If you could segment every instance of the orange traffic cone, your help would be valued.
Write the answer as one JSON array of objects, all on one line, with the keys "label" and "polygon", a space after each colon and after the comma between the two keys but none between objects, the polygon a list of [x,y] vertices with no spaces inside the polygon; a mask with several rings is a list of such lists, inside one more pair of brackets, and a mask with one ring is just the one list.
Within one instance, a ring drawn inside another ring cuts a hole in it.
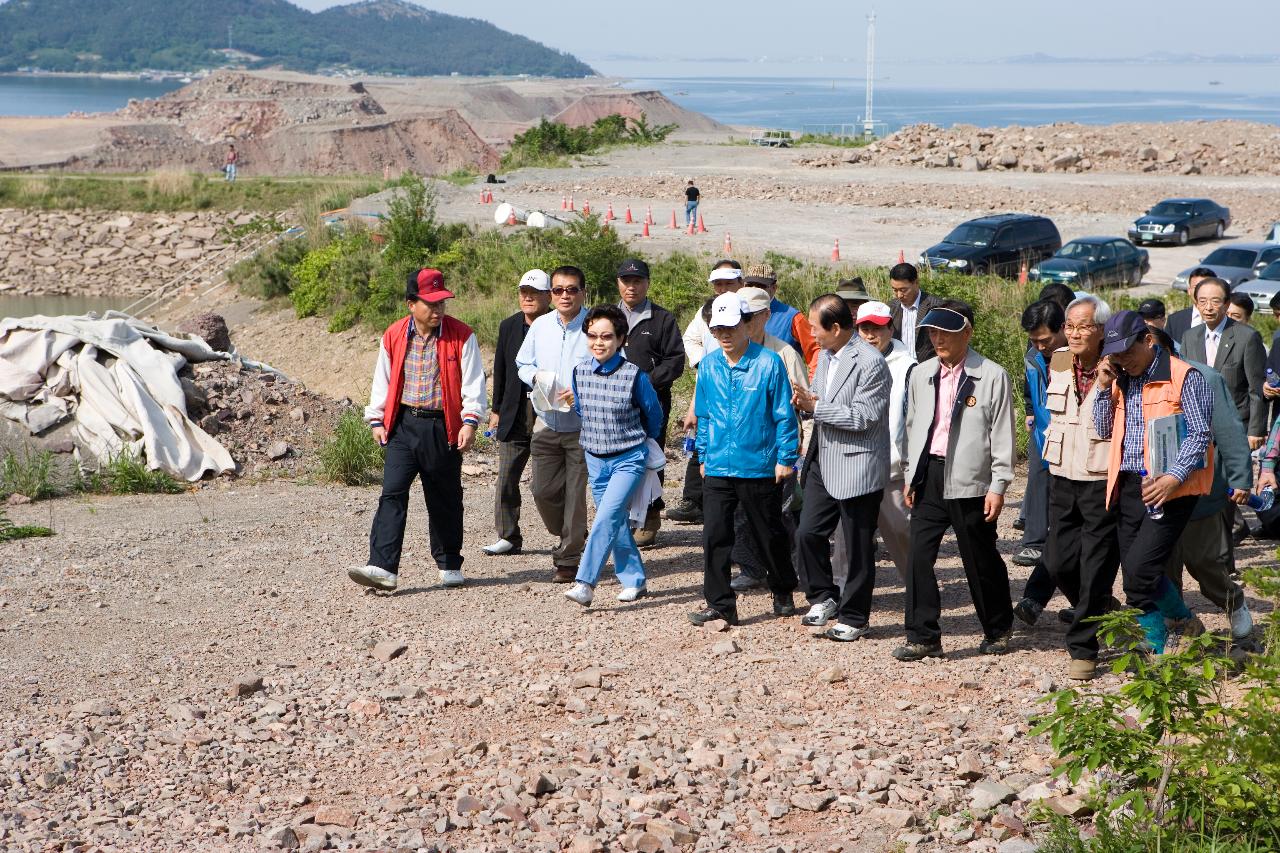
[{"label": "orange traffic cone", "polygon": [[513,226],[517,225],[517,220],[513,209],[509,214],[506,225]]},{"label": "orange traffic cone", "polygon": [[616,218],[613,211],[611,202],[608,204],[605,216],[605,222],[611,222]]},{"label": "orange traffic cone", "polygon": [[676,212],[673,208],[671,215],[671,218],[669,228],[675,230],[679,228],[676,217]]},{"label": "orange traffic cone", "polygon": [[480,193],[479,204],[485,204],[487,195],[486,191],[482,189]]},{"label": "orange traffic cone", "polygon": [[729,232],[726,232],[723,251],[726,256],[731,256],[733,251],[731,236]]},{"label": "orange traffic cone", "polygon": [[568,201],[567,196],[562,195],[562,200],[561,211],[568,211]]},{"label": "orange traffic cone", "polygon": [[708,232],[705,226],[703,218],[700,213],[697,219],[697,227],[698,233],[708,233]]},{"label": "orange traffic cone", "polygon": [[833,249],[830,258],[832,262],[838,262],[841,260],[839,246],[839,242],[837,237],[834,243]]},{"label": "orange traffic cone", "polygon": [[584,216],[590,215],[590,205],[589,200],[588,202],[584,202],[584,206],[582,212]]},{"label": "orange traffic cone", "polygon": [[574,197],[570,194],[568,201],[568,211],[575,211],[575,206]]},{"label": "orange traffic cone", "polygon": [[687,227],[687,234],[691,236],[696,234],[695,226],[694,221],[690,220]]},{"label": "orange traffic cone", "polygon": [[625,216],[624,220],[625,224],[634,224],[632,214],[628,204],[625,211]]},{"label": "orange traffic cone", "polygon": [[898,263],[905,263],[905,255],[903,250],[900,250],[899,254]]},{"label": "orange traffic cone", "polygon": [[649,223],[645,222],[643,226],[642,237],[647,238],[651,237]]},{"label": "orange traffic cone", "polygon": [[648,205],[645,220],[647,224],[651,225],[651,226],[655,224],[655,220],[653,219],[651,206]]},{"label": "orange traffic cone", "polygon": [[1029,279],[1028,266],[1027,262],[1025,259],[1021,262],[1018,278],[1018,284],[1027,284]]}]

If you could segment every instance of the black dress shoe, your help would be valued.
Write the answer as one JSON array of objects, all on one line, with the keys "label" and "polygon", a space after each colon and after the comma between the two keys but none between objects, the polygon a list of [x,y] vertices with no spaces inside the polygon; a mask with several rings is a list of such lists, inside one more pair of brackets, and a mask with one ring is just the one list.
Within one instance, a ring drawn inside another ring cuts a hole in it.
[{"label": "black dress shoe", "polygon": [[1015,530],[1022,531],[1025,529],[1025,521],[1021,516],[1014,521],[1012,525]]},{"label": "black dress shoe", "polygon": [[791,593],[774,593],[772,606],[774,615],[781,617],[793,617],[798,613]]},{"label": "black dress shoe", "polygon": [[907,643],[893,650],[892,654],[898,660],[904,662],[916,662],[928,657],[942,658],[944,654],[941,643]]},{"label": "black dress shoe", "polygon": [[693,625],[700,626],[715,620],[722,620],[731,625],[739,625],[739,619],[736,611],[724,612],[708,607],[701,610],[688,614],[688,619]]}]

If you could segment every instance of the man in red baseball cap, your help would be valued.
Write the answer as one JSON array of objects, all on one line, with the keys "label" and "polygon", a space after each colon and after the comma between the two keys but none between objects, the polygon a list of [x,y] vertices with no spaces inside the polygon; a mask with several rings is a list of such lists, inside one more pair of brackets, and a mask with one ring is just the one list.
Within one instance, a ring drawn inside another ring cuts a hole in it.
[{"label": "man in red baseball cap", "polygon": [[390,325],[383,335],[365,417],[377,441],[386,447],[382,492],[372,526],[368,565],[350,568],[347,575],[358,584],[389,592],[396,590],[410,489],[416,476],[421,475],[429,519],[430,545],[443,587],[460,587],[463,583],[461,550],[463,522],[462,453],[473,445],[478,425],[486,407],[486,386],[479,344],[469,326],[446,315],[447,300],[453,297],[438,270],[427,268],[410,273],[405,287],[408,316]]}]

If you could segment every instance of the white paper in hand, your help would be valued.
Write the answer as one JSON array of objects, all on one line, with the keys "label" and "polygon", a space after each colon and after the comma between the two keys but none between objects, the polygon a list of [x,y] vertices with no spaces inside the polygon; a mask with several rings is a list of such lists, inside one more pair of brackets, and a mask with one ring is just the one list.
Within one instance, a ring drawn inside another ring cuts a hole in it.
[{"label": "white paper in hand", "polygon": [[530,399],[536,412],[554,411],[564,413],[569,413],[571,406],[559,398],[566,389],[559,383],[555,371],[541,370],[535,373],[534,384],[530,394]]}]

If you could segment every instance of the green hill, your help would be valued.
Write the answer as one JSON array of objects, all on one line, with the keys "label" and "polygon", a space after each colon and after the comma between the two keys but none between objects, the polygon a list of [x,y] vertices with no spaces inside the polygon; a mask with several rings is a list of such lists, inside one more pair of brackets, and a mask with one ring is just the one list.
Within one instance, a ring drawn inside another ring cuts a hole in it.
[{"label": "green hill", "polygon": [[32,67],[53,71],[129,71],[156,69],[192,71],[228,63],[221,51],[229,46],[257,58],[250,67],[277,66],[306,72],[338,66],[380,73],[424,75],[459,73],[467,75],[520,74],[566,77],[592,75],[593,69],[573,57],[476,19],[441,14],[401,0],[373,0],[311,13],[283,0],[93,0],[91,14],[87,14],[85,0],[9,0],[0,4],[0,72]]}]

